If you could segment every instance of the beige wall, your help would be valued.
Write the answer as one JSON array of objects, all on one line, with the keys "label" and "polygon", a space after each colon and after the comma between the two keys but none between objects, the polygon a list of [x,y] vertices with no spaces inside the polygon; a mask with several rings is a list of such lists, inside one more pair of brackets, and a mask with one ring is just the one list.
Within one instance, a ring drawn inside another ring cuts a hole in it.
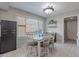
[{"label": "beige wall", "polygon": [[[63,32],[63,24],[64,20],[60,17],[55,17],[57,18],[53,17],[53,20],[57,21],[57,27],[56,28],[52,28],[51,30],[52,32],[56,32],[57,34],[57,42],[62,42],[63,44],[64,40],[63,42],[64,37]],[[48,23],[50,20],[51,19],[47,19],[46,26],[47,31],[46,29],[47,32],[48,30]],[[59,19],[60,19],[60,20],[59,21]]]},{"label": "beige wall", "polygon": [[[9,7],[9,9],[5,11],[4,10],[0,10],[0,20],[4,20],[17,21],[16,18],[16,14],[20,14],[26,16],[26,19],[31,18],[39,20],[42,20],[44,23],[43,24],[43,28],[45,26],[45,18],[35,15],[31,13],[26,12],[15,8]],[[21,45],[27,42],[26,39],[26,35],[20,36],[19,38],[18,33],[18,29],[17,32],[17,47],[23,46]],[[23,28],[22,30],[22,27],[20,31],[24,33],[26,32],[22,31],[25,29]],[[44,29],[45,31],[45,28]],[[21,33],[20,32],[20,34],[21,34]]]},{"label": "beige wall", "polygon": [[[53,16],[53,19],[56,20],[57,20],[57,27],[58,28],[54,29],[51,31],[55,30],[53,31],[57,32],[57,41],[60,42],[64,43],[64,18],[72,16],[77,16],[78,17],[77,21],[78,19],[77,24],[77,31],[78,29],[77,34],[78,38],[77,39],[77,46],[79,46],[79,10],[74,10],[76,11],[72,11],[61,14]],[[49,18],[46,23],[50,20]],[[47,25],[46,28],[47,30]]]}]

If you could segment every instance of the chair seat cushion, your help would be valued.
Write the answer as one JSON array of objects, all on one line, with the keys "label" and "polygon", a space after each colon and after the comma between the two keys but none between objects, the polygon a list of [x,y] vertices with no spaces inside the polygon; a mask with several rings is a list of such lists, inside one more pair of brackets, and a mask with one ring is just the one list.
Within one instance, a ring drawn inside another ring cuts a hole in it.
[{"label": "chair seat cushion", "polygon": [[33,46],[35,46],[39,43],[35,42],[29,42],[28,45]]}]

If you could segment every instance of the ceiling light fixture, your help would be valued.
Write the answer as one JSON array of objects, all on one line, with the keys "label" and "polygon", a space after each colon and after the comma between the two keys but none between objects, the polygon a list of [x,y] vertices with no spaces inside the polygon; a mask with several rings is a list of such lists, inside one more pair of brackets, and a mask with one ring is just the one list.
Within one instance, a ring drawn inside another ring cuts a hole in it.
[{"label": "ceiling light fixture", "polygon": [[48,5],[48,7],[44,8],[43,11],[47,14],[51,14],[54,10],[53,5]]}]

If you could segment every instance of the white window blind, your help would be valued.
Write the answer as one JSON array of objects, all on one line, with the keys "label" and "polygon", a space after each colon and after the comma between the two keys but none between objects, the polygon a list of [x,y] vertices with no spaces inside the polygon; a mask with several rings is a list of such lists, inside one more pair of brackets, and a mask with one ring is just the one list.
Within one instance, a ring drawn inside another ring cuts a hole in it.
[{"label": "white window blind", "polygon": [[31,19],[27,19],[26,22],[26,32],[35,32],[37,29],[37,20]]},{"label": "white window blind", "polygon": [[43,22],[41,20],[33,19],[27,19],[26,22],[26,32],[35,32],[42,31],[43,33]]}]

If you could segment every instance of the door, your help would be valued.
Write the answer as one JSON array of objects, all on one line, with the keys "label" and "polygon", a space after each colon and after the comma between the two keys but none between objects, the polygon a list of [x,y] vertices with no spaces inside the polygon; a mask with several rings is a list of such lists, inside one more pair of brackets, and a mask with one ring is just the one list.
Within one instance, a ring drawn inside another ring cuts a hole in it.
[{"label": "door", "polygon": [[71,16],[73,17],[68,17],[64,19],[64,42],[67,42],[76,43],[77,39],[76,41],[77,37],[77,16]]},{"label": "door", "polygon": [[68,41],[67,40],[67,21],[64,21],[64,42]]},{"label": "door", "polygon": [[16,48],[16,23],[15,22],[2,20],[1,23],[1,53],[7,52],[13,50],[17,49]]},{"label": "door", "polygon": [[67,24],[67,38],[71,40],[76,40],[77,34],[77,21],[75,20],[73,21],[68,21]]}]

